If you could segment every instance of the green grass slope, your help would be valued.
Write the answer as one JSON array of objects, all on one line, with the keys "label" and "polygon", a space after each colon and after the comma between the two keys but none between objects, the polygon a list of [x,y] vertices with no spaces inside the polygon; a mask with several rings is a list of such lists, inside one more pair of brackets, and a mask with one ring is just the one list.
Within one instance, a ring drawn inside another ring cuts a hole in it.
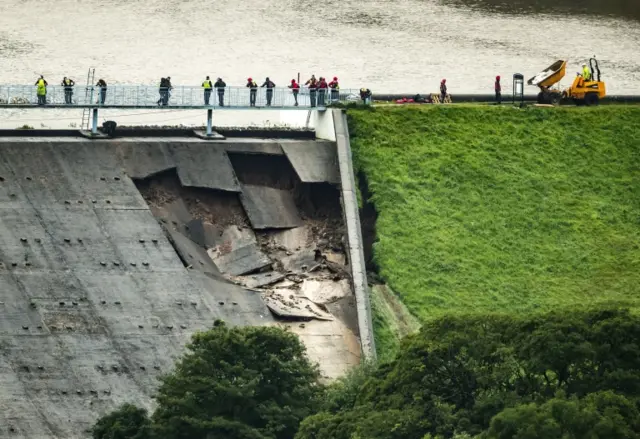
[{"label": "green grass slope", "polygon": [[413,313],[423,320],[449,312],[492,311],[524,312],[548,310],[565,305],[591,305],[606,301],[637,305],[640,297],[640,107],[609,106],[596,108],[513,108],[509,106],[443,106],[391,107],[348,111],[355,166],[367,179],[372,200],[379,214],[374,255],[382,276]]}]

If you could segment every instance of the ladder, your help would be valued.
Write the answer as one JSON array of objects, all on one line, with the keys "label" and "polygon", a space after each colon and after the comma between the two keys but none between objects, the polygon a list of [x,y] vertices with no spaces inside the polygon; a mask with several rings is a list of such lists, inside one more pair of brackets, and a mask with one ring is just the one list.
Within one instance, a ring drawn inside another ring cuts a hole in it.
[{"label": "ladder", "polygon": [[[93,85],[95,77],[95,68],[89,68],[87,76],[87,81],[85,89],[85,96],[84,101],[86,105],[90,104],[93,100],[93,94],[94,90]],[[84,108],[83,111],[82,119],[80,128],[83,130],[89,130],[90,121],[91,117],[91,108]]]}]

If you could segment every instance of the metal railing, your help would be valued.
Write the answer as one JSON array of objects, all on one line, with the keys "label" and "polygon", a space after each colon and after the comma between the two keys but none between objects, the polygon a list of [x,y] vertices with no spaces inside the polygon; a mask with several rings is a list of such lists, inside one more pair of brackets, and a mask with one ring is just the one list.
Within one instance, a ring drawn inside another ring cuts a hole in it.
[{"label": "metal railing", "polygon": [[[279,87],[270,89],[258,87],[253,93],[248,87],[227,87],[223,89],[211,89],[208,93],[202,87],[192,86],[177,86],[167,91],[154,86],[108,85],[103,97],[101,88],[97,86],[88,87],[76,86],[71,89],[71,93],[62,86],[49,85],[46,89],[45,102],[44,106],[92,107],[133,108],[139,107],[146,108],[248,108],[252,107],[263,108],[325,107],[333,103],[359,100],[359,89],[344,89],[336,90],[328,89],[312,91],[302,87],[296,97],[291,89]],[[0,106],[38,106],[37,86],[32,85],[0,85]]]}]

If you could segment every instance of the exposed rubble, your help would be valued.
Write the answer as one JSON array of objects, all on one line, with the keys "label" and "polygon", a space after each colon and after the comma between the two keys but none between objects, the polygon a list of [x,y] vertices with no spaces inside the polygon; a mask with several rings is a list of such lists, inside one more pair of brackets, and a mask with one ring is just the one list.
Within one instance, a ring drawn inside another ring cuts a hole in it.
[{"label": "exposed rubble", "polygon": [[304,191],[309,188],[285,186],[297,203],[301,222],[297,227],[282,229],[253,229],[244,211],[238,194],[182,187],[176,177],[169,172],[158,175],[139,183],[140,190],[187,266],[211,276],[220,278],[261,294],[267,307],[280,322],[299,335],[306,344],[310,357],[320,363],[321,369],[327,377],[339,377],[351,364],[358,364],[360,353],[353,297],[347,267],[348,263],[344,246],[344,228],[339,210],[322,208],[316,204],[310,209]]}]

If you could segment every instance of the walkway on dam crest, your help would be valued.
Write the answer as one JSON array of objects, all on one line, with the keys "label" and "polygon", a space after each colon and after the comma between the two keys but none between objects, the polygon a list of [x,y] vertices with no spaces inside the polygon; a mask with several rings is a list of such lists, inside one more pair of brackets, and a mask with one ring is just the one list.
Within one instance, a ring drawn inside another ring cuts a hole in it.
[{"label": "walkway on dam crest", "polygon": [[160,106],[160,89],[156,86],[132,85],[109,85],[102,100],[100,87],[94,86],[85,87],[75,86],[69,103],[63,86],[47,86],[46,105],[38,105],[37,87],[32,85],[0,85],[0,108],[59,108],[152,109],[214,109],[218,110],[259,109],[295,110],[306,109],[325,110],[327,106],[333,103],[355,101],[359,100],[359,89],[342,89],[335,91],[328,89],[312,91],[306,88],[301,88],[296,98],[292,90],[285,87],[278,87],[271,89],[271,94],[267,88],[257,88],[252,106],[250,89],[246,87],[226,87],[221,95],[216,88],[210,92],[209,105],[205,105],[205,92],[202,87],[176,86],[171,90],[167,105]]}]

